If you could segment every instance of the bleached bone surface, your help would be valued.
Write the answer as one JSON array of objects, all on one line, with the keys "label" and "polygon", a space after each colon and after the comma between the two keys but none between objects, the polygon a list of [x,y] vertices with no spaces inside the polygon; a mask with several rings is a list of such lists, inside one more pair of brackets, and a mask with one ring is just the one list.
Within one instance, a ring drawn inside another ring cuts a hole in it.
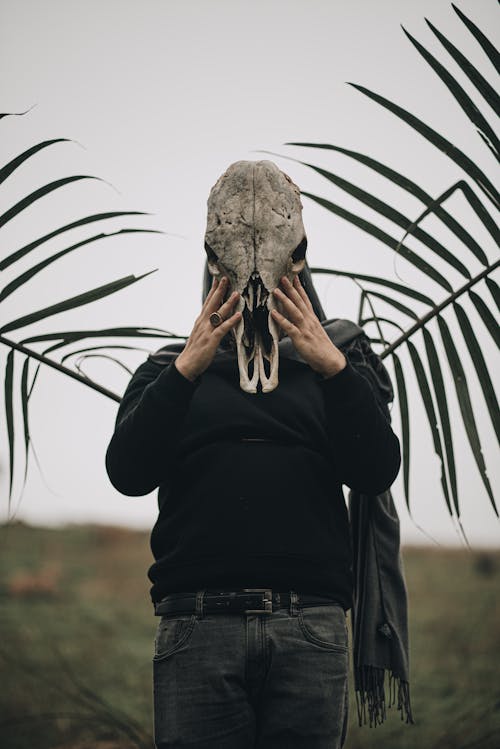
[{"label": "bleached bone surface", "polygon": [[279,329],[271,315],[271,309],[277,305],[271,291],[278,286],[281,278],[285,274],[290,280],[304,268],[306,243],[299,189],[271,160],[256,161],[238,161],[231,165],[212,188],[209,196],[205,245],[210,273],[215,276],[226,275],[229,281],[227,296],[235,289],[241,294],[238,308],[243,314],[241,321],[232,331],[236,341],[241,388],[250,393],[257,393],[257,384],[261,384],[262,392],[269,392],[277,388],[279,361],[278,349]]}]

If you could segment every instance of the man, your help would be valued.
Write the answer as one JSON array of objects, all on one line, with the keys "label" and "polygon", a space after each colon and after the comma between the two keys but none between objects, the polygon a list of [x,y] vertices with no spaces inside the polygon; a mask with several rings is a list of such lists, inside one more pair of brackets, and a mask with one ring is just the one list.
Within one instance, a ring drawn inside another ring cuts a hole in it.
[{"label": "man", "polygon": [[105,458],[110,482],[124,495],[141,496],[159,487],[159,515],[150,539],[155,561],[149,571],[156,614],[161,616],[154,649],[155,742],[158,749],[188,746],[210,749],[249,748],[324,749],[342,746],[346,736],[348,651],[346,613],[352,604],[353,582],[349,520],[341,484],[371,496],[387,490],[400,468],[400,444],[368,380],[348,357],[353,335],[344,336],[346,346],[334,342],[349,321],[327,327],[305,261],[298,188],[271,162],[236,162],[211,190],[206,243],[208,268],[214,279],[186,345],[163,346],[136,370],[124,394]]}]

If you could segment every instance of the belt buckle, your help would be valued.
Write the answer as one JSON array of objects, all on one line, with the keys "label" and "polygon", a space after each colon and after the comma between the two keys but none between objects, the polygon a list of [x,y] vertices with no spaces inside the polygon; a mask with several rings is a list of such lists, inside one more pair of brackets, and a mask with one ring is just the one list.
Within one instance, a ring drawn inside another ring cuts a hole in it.
[{"label": "belt buckle", "polygon": [[263,598],[264,605],[264,609],[256,609],[254,610],[248,609],[243,612],[246,614],[259,614],[272,613],[272,589],[244,588],[242,592],[254,592],[259,593],[268,594],[268,596]]}]

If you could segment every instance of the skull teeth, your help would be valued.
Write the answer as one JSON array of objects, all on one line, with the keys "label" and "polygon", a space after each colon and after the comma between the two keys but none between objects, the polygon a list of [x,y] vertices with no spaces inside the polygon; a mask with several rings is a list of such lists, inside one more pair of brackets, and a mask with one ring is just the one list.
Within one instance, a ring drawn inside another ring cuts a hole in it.
[{"label": "skull teeth", "polygon": [[[279,356],[278,351],[279,329],[271,315],[271,310],[275,305],[273,296],[269,294],[258,274],[253,274],[243,292],[241,301],[243,314],[243,318],[233,331],[237,345],[238,365],[240,373],[240,387],[247,392],[256,393],[259,381],[263,392],[271,392],[278,384],[278,370]],[[248,371],[252,365],[251,376]]]}]

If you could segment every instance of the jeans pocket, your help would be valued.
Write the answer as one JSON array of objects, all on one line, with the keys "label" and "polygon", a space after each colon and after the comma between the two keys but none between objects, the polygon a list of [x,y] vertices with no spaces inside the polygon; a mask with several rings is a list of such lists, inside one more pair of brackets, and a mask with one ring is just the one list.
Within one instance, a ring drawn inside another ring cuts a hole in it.
[{"label": "jeans pocket", "polygon": [[194,630],[196,622],[196,613],[191,614],[177,615],[165,615],[161,617],[157,629],[154,644],[154,650],[153,661],[159,661],[173,654],[188,642]]},{"label": "jeans pocket", "polygon": [[347,653],[348,649],[348,634],[345,611],[340,605],[327,605],[304,606],[299,608],[298,617],[298,622],[303,635],[309,642],[327,649]]}]

